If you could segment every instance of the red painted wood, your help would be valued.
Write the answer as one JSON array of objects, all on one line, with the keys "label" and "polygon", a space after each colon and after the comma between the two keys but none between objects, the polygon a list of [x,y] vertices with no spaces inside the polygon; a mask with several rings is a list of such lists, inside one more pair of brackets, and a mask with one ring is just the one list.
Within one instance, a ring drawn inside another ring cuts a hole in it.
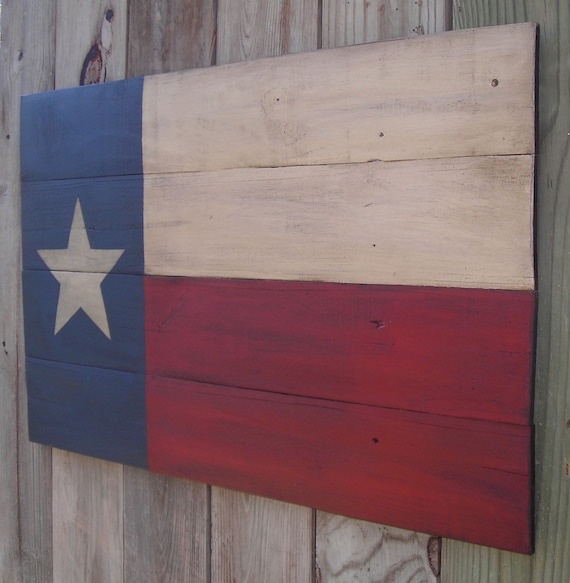
[{"label": "red painted wood", "polygon": [[530,476],[531,429],[524,426],[403,411],[299,397],[147,376],[147,395],[149,468],[155,471],[293,502],[333,512],[519,552],[530,552],[531,481]]},{"label": "red painted wood", "polygon": [[145,281],[147,373],[211,383],[455,416],[528,424],[530,414],[534,305],[534,292],[333,284],[328,283],[147,277]]}]

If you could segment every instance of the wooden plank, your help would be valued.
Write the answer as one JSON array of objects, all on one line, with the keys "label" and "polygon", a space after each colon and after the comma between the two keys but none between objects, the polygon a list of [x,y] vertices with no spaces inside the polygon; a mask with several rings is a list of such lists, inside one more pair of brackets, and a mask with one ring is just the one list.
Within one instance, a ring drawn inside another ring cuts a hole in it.
[{"label": "wooden plank", "polygon": [[111,5],[107,0],[58,0],[56,35],[58,40],[56,55],[56,88],[71,87],[121,79],[125,78],[126,58],[127,3],[123,0],[114,0]]},{"label": "wooden plank", "polygon": [[[264,167],[439,158],[467,156],[528,154],[534,151],[534,25],[528,24],[497,30],[485,29],[425,36],[410,40],[371,44],[160,75],[145,78],[142,111],[142,146],[145,174],[224,169],[240,167]],[[104,90],[93,88],[49,94],[26,100],[23,131],[29,138],[29,161],[22,169],[25,180],[84,177],[131,173],[133,161],[139,158],[140,148],[120,147],[140,130],[140,95],[142,79],[117,84]],[[454,52],[459,56],[448,64],[447,55]],[[70,151],[69,142],[78,144]]]},{"label": "wooden plank", "polygon": [[534,293],[452,289],[361,286],[294,282],[161,278],[148,278],[145,283],[147,373],[215,384],[393,408],[521,424],[529,424],[534,308]]},{"label": "wooden plank", "polygon": [[285,0],[273,0],[269,2],[262,0],[226,0],[221,2],[218,12],[218,34],[216,50],[216,64],[222,64],[317,49],[319,19],[318,14],[318,0],[297,0],[293,2]]},{"label": "wooden plank", "polygon": [[168,74],[146,79],[143,104],[143,153],[146,174],[257,166],[276,166],[396,160],[459,156],[532,153],[534,146],[534,25],[528,24],[499,30],[487,29],[421,36],[410,40],[365,45],[243,63],[225,67]]},{"label": "wooden plank", "polygon": [[535,555],[529,557],[448,541],[444,542],[442,558],[442,582],[461,581],[467,583],[541,583],[545,581],[566,581],[570,576],[570,556],[560,550],[566,547],[570,532],[567,518],[570,484],[564,462],[564,437],[569,417],[570,389],[568,383],[568,351],[569,325],[566,317],[569,288],[565,258],[568,252],[568,225],[566,218],[570,202],[570,167],[567,154],[568,130],[570,126],[570,56],[565,48],[570,34],[570,7],[566,1],[541,2],[533,0],[502,0],[498,2],[483,0],[469,0],[454,3],[454,27],[463,28],[532,20],[540,25],[539,70],[538,154],[537,193],[538,220],[537,227],[538,306],[537,365],[534,419],[536,427],[536,534]]},{"label": "wooden plank", "polygon": [[[53,480],[54,494],[53,507],[54,583],[85,581],[107,583],[123,583],[123,477],[122,466],[54,450],[53,455]],[[127,7],[127,0],[114,0],[112,6],[101,0],[94,2],[87,0],[58,0],[56,67],[56,88],[71,87],[79,84],[121,79],[125,76]]]},{"label": "wooden plank", "polygon": [[18,172],[20,94],[53,89],[55,39],[54,34],[55,2],[5,1],[2,7],[2,42],[0,46],[0,68],[2,75],[0,86],[0,159],[0,247],[2,254],[0,265],[0,338],[2,345],[0,352],[0,457],[0,514],[3,520],[0,535],[0,580],[8,582],[47,583],[52,580],[51,527],[51,454],[48,448],[30,443],[28,439],[25,378],[19,365],[23,358],[23,341],[20,272],[20,188]]},{"label": "wooden plank", "polygon": [[[322,6],[322,47],[340,46],[391,39],[401,35],[404,28],[407,32],[403,36],[420,32],[419,25],[423,26],[426,33],[442,32],[450,28],[448,14],[451,2],[446,0],[441,10],[434,11],[442,5],[437,0],[417,2],[404,14],[403,6],[411,7],[409,1],[388,2],[373,0],[364,3],[341,0],[324,0]],[[365,576],[377,581],[383,572],[399,571],[401,564],[407,564],[417,556],[417,546],[412,542],[401,545],[395,553],[392,547],[383,544],[386,537],[399,538],[402,531],[383,526],[381,531],[366,530],[367,548],[379,549],[379,553],[362,555],[360,551],[360,545],[353,545],[351,533],[362,528],[360,522],[341,518],[342,530],[334,531],[339,535],[331,549],[329,536],[331,521],[326,513],[317,512],[315,548],[317,573],[317,580],[328,583],[345,580],[345,573],[357,573],[357,578],[366,581]],[[416,537],[427,547],[428,536],[410,533],[411,541]],[[421,8],[422,20],[409,20],[410,16],[415,14],[416,7]],[[437,571],[430,577],[427,571],[425,578],[428,582],[436,581]],[[334,567],[328,557],[333,555],[337,557]],[[427,12],[428,22],[424,21]]]},{"label": "wooden plank", "polygon": [[[153,470],[339,513],[423,531],[431,531],[479,543],[528,553],[530,549],[530,427],[456,418],[248,390],[149,375],[147,382],[149,467]],[[488,515],[497,519],[489,524]]]},{"label": "wooden plank", "polygon": [[[162,476],[127,466],[124,470],[124,489],[125,505],[124,534],[125,554],[124,573],[125,583],[141,583],[193,581],[204,583],[209,582],[210,546],[210,494],[208,485]],[[128,57],[127,76],[145,75],[212,64],[215,56],[216,20],[216,3],[211,0],[197,2],[162,0],[137,0],[129,4]]]},{"label": "wooden plank", "polygon": [[317,553],[317,581],[330,582],[357,581],[361,583],[375,583],[379,581],[394,581],[409,583],[417,581],[433,581],[439,573],[439,539],[422,534],[331,514],[319,512],[316,537],[318,542]]},{"label": "wooden plank", "polygon": [[124,581],[128,583],[178,583],[184,581],[204,583],[208,580],[207,572],[209,541],[209,499],[207,486],[190,481],[152,474],[147,471],[125,466],[124,494],[125,498],[125,534]]},{"label": "wooden plank", "polygon": [[288,582],[310,582],[312,578],[312,566],[309,558],[313,553],[313,534],[311,528],[313,511],[308,508],[235,492],[215,487],[212,508],[212,571],[217,581],[232,581],[239,572],[239,582],[252,583],[271,581]]},{"label": "wooden plank", "polygon": [[[533,160],[531,156],[501,156],[386,163],[257,169],[144,176],[144,272],[151,275],[318,280],[345,283],[480,287],[491,289],[533,289]],[[57,247],[66,246],[72,212],[80,195],[90,217],[121,209],[120,200],[129,205],[129,217],[124,232],[115,232],[113,249],[129,247],[132,238],[141,237],[139,220],[142,213],[142,183],[138,177],[38,182],[25,185],[23,205],[27,268],[46,269],[41,255],[49,256],[46,239],[58,223]],[[109,249],[107,220],[102,218],[99,239]],[[133,258],[134,264],[126,267],[126,257],[121,257],[121,268],[140,272],[142,259]],[[96,271],[93,263],[83,262],[67,269]],[[105,191],[114,192],[112,201]]]},{"label": "wooden plank", "polygon": [[425,161],[239,170],[216,173],[200,173],[145,176],[145,271],[149,274],[179,276],[296,279],[359,283],[524,289],[534,289],[532,215],[533,193],[533,158],[527,156],[501,157]]},{"label": "wooden plank", "polygon": [[54,555],[53,575],[55,582],[83,581],[97,583],[123,581],[123,543],[122,539],[123,521],[122,472],[118,471],[118,465],[54,449],[53,495]]},{"label": "wooden plank", "polygon": [[449,29],[449,3],[445,0],[403,0],[388,2],[384,0],[372,0],[365,2],[352,2],[348,0],[323,0],[322,47],[329,48],[353,45],[385,39],[443,32]]},{"label": "wooden plank", "polygon": [[160,73],[212,65],[215,57],[215,28],[216,24],[215,5],[213,0],[202,0],[198,2],[189,2],[185,0],[166,1],[162,0],[135,0],[130,2],[129,9],[128,62],[127,77]]},{"label": "wooden plank", "polygon": [[[245,514],[235,512],[243,503],[242,495],[212,487],[212,532],[222,534],[226,525],[232,525],[231,554],[218,536],[211,539],[211,583],[226,583],[229,573],[237,581],[243,580],[252,583],[267,583],[266,573],[272,576],[269,580],[297,583],[305,583],[312,580],[314,550],[301,542],[313,539],[313,516],[307,512],[298,513],[298,509],[265,498],[249,497],[247,501],[251,536],[240,536],[239,531],[239,518]],[[220,2],[218,8],[217,63],[221,64],[251,58],[265,57],[286,52],[311,50],[318,46],[318,23],[317,4],[314,0],[272,1],[232,0],[231,4],[227,2]],[[253,30],[249,28],[251,19],[246,10],[259,10],[260,19]],[[225,107],[218,102],[216,115],[222,115]],[[206,91],[208,101],[215,98],[216,92]],[[239,23],[239,37],[235,32],[236,15]],[[233,559],[236,557],[247,557],[247,563]],[[241,5],[244,14],[235,14]],[[269,31],[281,31],[274,35]]]},{"label": "wooden plank", "polygon": [[18,275],[18,206],[19,184],[17,174],[18,138],[18,98],[20,93],[21,71],[18,61],[20,39],[24,26],[23,16],[16,1],[4,5],[1,31],[3,39],[0,45],[0,66],[3,73],[3,81],[0,87],[0,152],[4,161],[0,171],[0,241],[3,257],[0,263],[0,333],[2,344],[0,355],[0,466],[0,511],[5,525],[0,531],[0,580],[22,582],[22,570],[19,539],[21,535],[19,520],[18,451],[18,340],[19,335],[18,312],[21,308]]}]

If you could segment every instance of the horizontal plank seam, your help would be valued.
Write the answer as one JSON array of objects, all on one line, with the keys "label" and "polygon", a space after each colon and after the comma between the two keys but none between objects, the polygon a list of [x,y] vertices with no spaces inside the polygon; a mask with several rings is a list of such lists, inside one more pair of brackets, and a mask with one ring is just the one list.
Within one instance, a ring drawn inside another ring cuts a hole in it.
[{"label": "horizontal plank seam", "polygon": [[[95,271],[76,271],[50,270],[46,265],[46,268],[26,268],[21,272],[40,273],[98,273],[115,276],[179,279],[207,279],[221,281],[253,281],[257,282],[266,281],[275,281],[285,283],[295,283],[318,284],[322,283],[338,285],[355,286],[377,286],[428,289],[438,290],[442,289],[459,290],[479,290],[493,292],[512,292],[537,294],[536,281],[532,276],[524,279],[530,284],[524,287],[508,287],[493,285],[488,281],[474,281],[468,286],[458,286],[456,280],[440,280],[441,285],[422,285],[418,283],[408,284],[335,281],[320,279],[297,279],[285,278],[281,279],[271,278],[233,277],[227,277],[207,275],[175,275],[120,271],[101,272]],[[52,249],[55,250],[66,250],[66,247]]]},{"label": "horizontal plank seam", "polygon": [[535,151],[530,152],[522,152],[510,154],[485,154],[470,156],[443,156],[427,158],[379,159],[372,159],[360,162],[337,162],[284,165],[271,165],[265,166],[261,165],[251,166],[234,166],[217,169],[199,170],[187,170],[160,172],[147,172],[127,174],[117,174],[85,176],[72,176],[65,178],[52,178],[38,179],[31,180],[22,178],[22,184],[36,184],[58,182],[97,180],[146,176],[160,176],[186,174],[204,174],[221,173],[226,171],[247,170],[268,170],[272,169],[322,167],[332,166],[337,167],[362,165],[373,163],[393,164],[415,162],[425,162],[441,160],[470,160],[480,158],[500,158],[535,157]]},{"label": "horizontal plank seam", "polygon": [[[532,427],[532,423],[512,423],[501,421],[496,421],[479,417],[462,417],[437,413],[432,413],[420,410],[410,409],[403,409],[399,407],[393,407],[335,399],[327,399],[322,397],[310,396],[294,393],[287,393],[280,391],[272,391],[244,386],[222,384],[173,375],[169,376],[125,370],[93,366],[86,364],[68,363],[60,361],[30,356],[25,356],[28,360],[39,363],[61,364],[65,366],[80,367],[97,370],[102,370],[144,376],[150,376],[167,380],[185,381],[201,385],[227,389],[246,390],[270,397],[285,396],[283,397],[302,398],[316,403],[312,406],[320,409],[325,408],[336,410],[333,404],[356,406],[403,413],[413,413],[437,418],[472,421],[507,427]],[[424,422],[417,422],[422,424],[438,426],[436,424]],[[329,407],[323,407],[318,403],[327,403]],[[256,400],[266,401],[261,398]]]}]

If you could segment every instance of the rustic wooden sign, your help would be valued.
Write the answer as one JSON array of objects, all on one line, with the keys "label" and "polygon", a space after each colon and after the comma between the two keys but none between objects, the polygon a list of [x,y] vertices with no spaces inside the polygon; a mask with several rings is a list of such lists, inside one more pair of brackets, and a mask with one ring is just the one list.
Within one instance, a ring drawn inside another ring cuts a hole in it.
[{"label": "rustic wooden sign", "polygon": [[533,186],[535,26],[529,24],[460,32],[289,56],[28,96],[22,102],[22,195],[23,271],[30,439],[97,457],[375,521],[526,553],[532,548],[531,394],[535,292],[533,257]]}]

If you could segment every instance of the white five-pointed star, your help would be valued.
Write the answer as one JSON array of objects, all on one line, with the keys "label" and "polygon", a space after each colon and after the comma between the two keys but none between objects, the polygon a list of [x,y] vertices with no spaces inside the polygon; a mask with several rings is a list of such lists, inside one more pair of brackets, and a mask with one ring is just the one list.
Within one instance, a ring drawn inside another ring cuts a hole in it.
[{"label": "white five-pointed star", "polygon": [[111,336],[101,286],[102,282],[115,265],[125,249],[95,249],[91,248],[86,230],[79,198],[76,204],[68,241],[67,249],[57,249],[37,250],[40,256],[60,285],[54,334],[57,334],[79,309],[83,309],[86,314],[110,340]]}]

